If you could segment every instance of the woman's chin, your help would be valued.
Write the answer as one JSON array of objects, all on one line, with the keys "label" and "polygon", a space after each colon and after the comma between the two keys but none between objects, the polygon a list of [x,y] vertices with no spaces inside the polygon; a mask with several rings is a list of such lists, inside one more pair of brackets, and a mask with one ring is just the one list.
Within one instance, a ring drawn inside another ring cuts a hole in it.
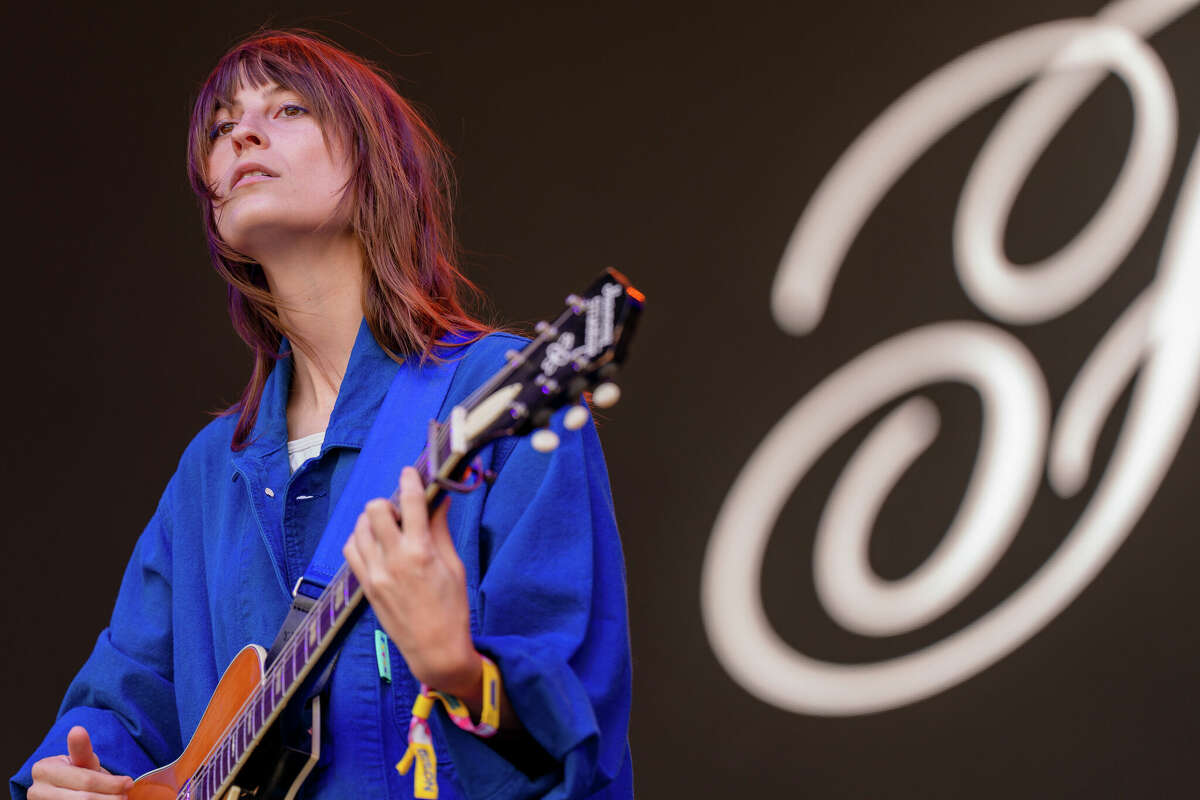
[{"label": "woman's chin", "polygon": [[220,220],[218,229],[224,241],[239,252],[261,261],[263,255],[295,241],[298,232],[293,220],[283,220],[274,215],[247,214],[238,215],[231,219]]},{"label": "woman's chin", "polygon": [[233,208],[227,208],[217,218],[217,228],[223,240],[236,250],[261,262],[264,255],[284,249],[293,250],[304,240],[331,237],[334,227],[330,225],[331,209],[323,209],[307,215],[265,204],[260,205],[246,203]]}]

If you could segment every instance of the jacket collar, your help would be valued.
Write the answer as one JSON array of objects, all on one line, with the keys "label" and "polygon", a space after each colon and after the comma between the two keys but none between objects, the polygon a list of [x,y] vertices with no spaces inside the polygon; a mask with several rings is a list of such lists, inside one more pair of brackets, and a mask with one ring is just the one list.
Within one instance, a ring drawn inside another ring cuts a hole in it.
[{"label": "jacket collar", "polygon": [[[361,449],[375,416],[400,365],[391,359],[378,344],[364,318],[360,325],[352,351],[326,431],[322,451],[332,446],[343,446]],[[235,465],[239,456],[263,459],[284,447],[288,439],[286,412],[294,362],[285,338],[280,349],[288,355],[277,360],[265,385],[250,443],[243,451],[234,454]]]}]

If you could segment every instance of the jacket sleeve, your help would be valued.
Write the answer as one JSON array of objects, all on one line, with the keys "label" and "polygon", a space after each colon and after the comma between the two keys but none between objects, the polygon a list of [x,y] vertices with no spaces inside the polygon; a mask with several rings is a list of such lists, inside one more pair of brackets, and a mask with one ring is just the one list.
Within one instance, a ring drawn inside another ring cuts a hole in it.
[{"label": "jacket sleeve", "polygon": [[164,499],[141,536],[126,569],[109,627],[101,633],[91,654],[68,688],[55,722],[42,743],[9,782],[13,798],[23,800],[32,781],[31,766],[41,758],[67,753],[66,736],[75,724],[86,728],[102,765],[111,772],[136,777],[177,757],[182,749],[172,679],[171,567],[170,522]]},{"label": "jacket sleeve", "polygon": [[484,504],[479,534],[480,580],[475,600],[478,623],[475,646],[498,664],[511,705],[528,735],[549,755],[553,768],[529,774],[504,759],[499,750],[439,717],[440,727],[470,798],[522,797],[586,798],[617,781],[603,796],[625,796],[632,777],[626,738],[632,685],[623,560],[603,456],[596,431],[590,423],[578,432],[567,431],[555,420],[561,444],[551,457],[534,451],[526,438],[518,442],[501,468]]}]

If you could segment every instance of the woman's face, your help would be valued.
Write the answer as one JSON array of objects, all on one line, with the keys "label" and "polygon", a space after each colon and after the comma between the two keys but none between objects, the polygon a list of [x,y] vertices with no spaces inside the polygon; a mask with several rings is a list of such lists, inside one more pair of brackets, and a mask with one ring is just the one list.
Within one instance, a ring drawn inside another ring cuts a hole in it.
[{"label": "woman's face", "polygon": [[220,108],[210,129],[213,145],[207,164],[207,177],[215,193],[214,210],[218,231],[228,245],[260,262],[278,248],[290,249],[312,234],[342,235],[348,230],[349,220],[336,217],[338,205],[349,179],[350,165],[343,148],[331,135],[328,145],[319,125],[302,96],[272,84],[238,89],[230,108]]}]

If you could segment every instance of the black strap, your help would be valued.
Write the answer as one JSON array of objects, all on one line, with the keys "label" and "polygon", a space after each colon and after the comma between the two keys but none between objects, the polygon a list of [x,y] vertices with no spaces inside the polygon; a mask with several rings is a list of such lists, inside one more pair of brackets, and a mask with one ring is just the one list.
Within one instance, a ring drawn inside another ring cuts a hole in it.
[{"label": "black strap", "polygon": [[302,622],[316,602],[316,598],[304,593],[303,580],[297,583],[297,587],[293,594],[293,601],[286,617],[265,659],[264,670],[269,669],[277,658],[280,652]]}]

